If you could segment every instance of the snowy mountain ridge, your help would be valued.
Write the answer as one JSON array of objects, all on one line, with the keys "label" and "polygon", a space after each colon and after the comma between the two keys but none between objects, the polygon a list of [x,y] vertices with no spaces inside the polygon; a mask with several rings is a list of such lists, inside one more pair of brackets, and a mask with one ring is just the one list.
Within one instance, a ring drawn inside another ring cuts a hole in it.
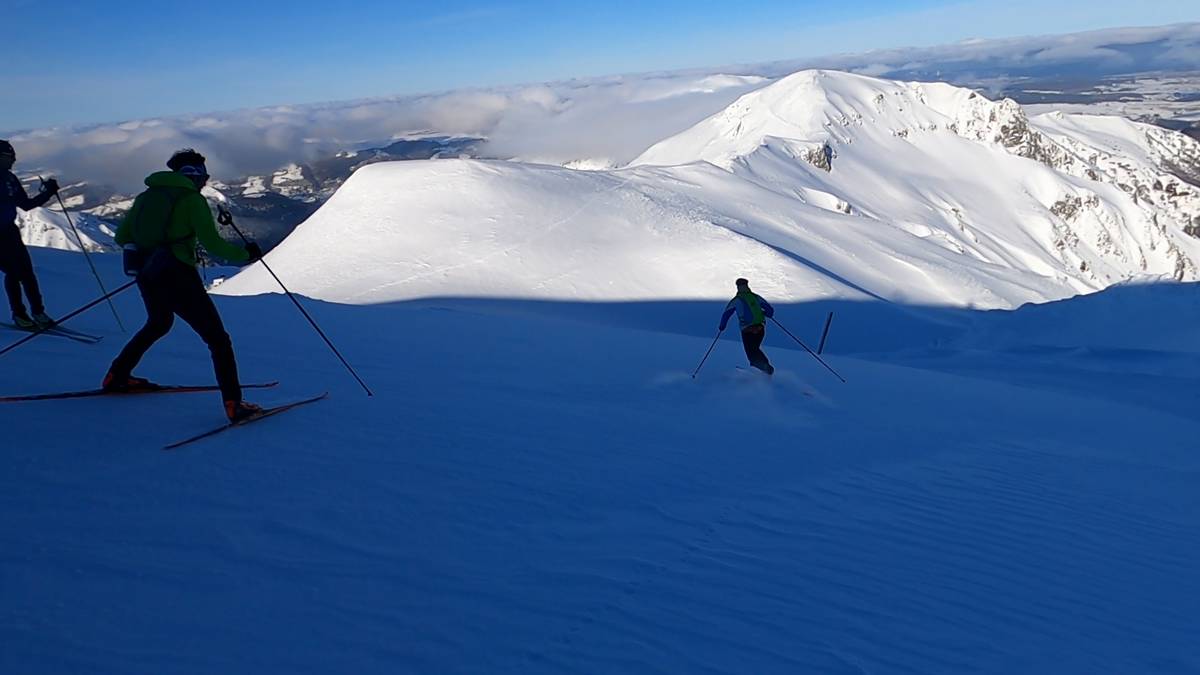
[{"label": "snowy mountain ridge", "polygon": [[[1182,134],[1118,118],[1054,113],[1031,118],[1012,100],[990,101],[974,92],[940,83],[902,83],[831,71],[803,71],[743,97],[726,110],[679,135],[649,148],[634,164],[681,164],[694,161],[709,161],[745,178],[789,188],[807,177],[771,169],[772,160],[759,156],[782,152],[829,172],[832,159],[858,141],[871,149],[857,154],[864,162],[881,163],[904,141],[917,147],[938,145],[946,133],[1040,163],[1059,174],[1087,181],[1031,181],[1029,176],[1013,176],[1020,189],[1050,214],[1037,214],[1055,234],[1048,243],[1060,262],[1077,270],[1080,281],[1096,288],[1141,274],[1168,275],[1179,280],[1197,279],[1196,233],[1200,226],[1200,143]],[[819,179],[845,211],[857,209],[885,220],[892,209],[872,208],[873,199],[839,188],[837,178]],[[944,152],[919,166],[923,171],[941,162],[945,178],[956,180],[964,167],[955,154]],[[966,208],[939,195],[921,200],[931,209],[960,220],[971,215]],[[980,251],[949,231],[954,249]],[[988,172],[977,172],[981,183],[987,182]],[[896,167],[898,175],[909,172],[908,167]],[[1117,187],[1122,196],[1100,187]]]},{"label": "snowy mountain ridge", "polygon": [[[726,296],[731,276],[750,276],[781,300],[798,301],[832,297],[1001,308],[1056,299],[1140,277],[1196,279],[1200,242],[1188,229],[1200,222],[1200,202],[1189,179],[1200,144],[1180,134],[1122,120],[1051,114],[1029,120],[1014,101],[992,102],[972,91],[943,84],[904,83],[829,71],[802,71],[744,96],[694,127],[652,146],[624,170],[578,171],[556,166],[468,160],[384,164],[363,168],[271,256],[272,265],[301,280],[301,291],[337,302],[383,302],[444,295],[533,298],[639,299]],[[224,293],[270,292],[273,282],[253,267],[221,287]]]},{"label": "snowy mountain ridge", "polygon": [[[70,211],[70,223],[59,207],[57,200],[53,199],[43,208],[34,209],[28,212],[17,210],[16,224],[26,245],[73,251],[79,251],[84,248],[90,252],[113,251],[118,249],[113,240],[115,231],[107,222],[93,214],[79,210],[80,197],[64,197],[63,202]],[[30,195],[35,194],[38,188],[27,180],[26,188]],[[79,231],[79,237],[72,231],[71,224]]]}]

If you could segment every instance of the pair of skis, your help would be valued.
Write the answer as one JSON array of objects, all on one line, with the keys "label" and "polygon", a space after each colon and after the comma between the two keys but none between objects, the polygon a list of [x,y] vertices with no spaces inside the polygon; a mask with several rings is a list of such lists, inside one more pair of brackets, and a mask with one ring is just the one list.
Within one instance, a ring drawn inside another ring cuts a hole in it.
[{"label": "pair of skis", "polygon": [[[208,385],[155,385],[151,387],[124,392],[114,392],[101,389],[19,396],[0,396],[0,403],[70,399],[104,396],[124,396],[202,392],[217,391],[219,387]],[[317,396],[280,405],[266,408],[238,421],[227,423],[191,437],[164,446],[163,450],[175,449],[239,426],[243,426],[265,418],[273,416],[300,406],[320,401],[328,396],[328,391]],[[278,385],[277,381],[263,383],[243,384],[243,388],[258,389],[274,387]]]},{"label": "pair of skis", "polygon": [[193,436],[164,446],[162,450],[172,450],[217,434],[235,427],[243,426],[287,411],[294,408],[319,401],[327,397],[329,392],[324,392],[316,396],[271,407],[266,407],[251,415],[236,421],[230,422]]},{"label": "pair of skis", "polygon": [[24,328],[12,323],[4,322],[0,322],[0,325],[22,332],[35,333],[60,337],[87,344],[96,344],[102,340],[102,336],[92,335],[66,328],[60,325],[55,325],[44,328]]}]

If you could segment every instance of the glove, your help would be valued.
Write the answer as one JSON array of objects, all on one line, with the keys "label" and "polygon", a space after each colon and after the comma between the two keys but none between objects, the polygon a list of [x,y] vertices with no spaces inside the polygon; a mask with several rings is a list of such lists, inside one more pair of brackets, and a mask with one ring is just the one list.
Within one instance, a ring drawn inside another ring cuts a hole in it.
[{"label": "glove", "polygon": [[231,212],[220,206],[217,219],[218,223],[226,226],[231,225],[233,221]]},{"label": "glove", "polygon": [[263,255],[263,253],[259,245],[253,241],[244,246],[249,256],[249,262],[253,263],[261,259]]},{"label": "glove", "polygon": [[41,188],[42,193],[48,194],[52,196],[58,193],[60,188],[58,182],[53,178],[43,181]]}]

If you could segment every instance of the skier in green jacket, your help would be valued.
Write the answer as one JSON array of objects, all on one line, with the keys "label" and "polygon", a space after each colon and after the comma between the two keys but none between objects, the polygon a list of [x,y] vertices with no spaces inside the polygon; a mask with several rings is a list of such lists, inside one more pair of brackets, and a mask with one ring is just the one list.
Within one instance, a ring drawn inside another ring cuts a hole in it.
[{"label": "skier in green jacket", "polygon": [[232,263],[249,263],[261,258],[261,249],[252,242],[244,248],[227,243],[218,235],[208,203],[200,191],[209,179],[204,156],[191,149],[184,149],[174,154],[166,164],[171,171],[157,172],[144,179],[148,189],[138,196],[117,231],[116,242],[126,250],[126,273],[134,274],[148,314],[146,324],[127,344],[113,362],[101,385],[106,390],[123,392],[156,387],[146,379],[133,376],[132,371],[149,348],[171,329],[175,316],[179,316],[202,338],[209,348],[228,419],[236,422],[262,409],[243,400],[232,343],[196,269],[196,246],[198,241],[212,255]]}]

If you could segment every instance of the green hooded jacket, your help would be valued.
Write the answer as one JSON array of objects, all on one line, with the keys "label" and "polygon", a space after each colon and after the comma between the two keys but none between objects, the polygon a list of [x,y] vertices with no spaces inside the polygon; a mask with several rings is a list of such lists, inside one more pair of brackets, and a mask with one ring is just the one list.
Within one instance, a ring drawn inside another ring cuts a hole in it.
[{"label": "green hooded jacket", "polygon": [[197,264],[196,251],[197,240],[211,256],[233,263],[243,263],[249,261],[249,255],[244,248],[227,242],[219,236],[207,201],[188,177],[171,171],[153,173],[144,180],[149,189],[140,194],[118,228],[115,239],[118,246],[133,243],[140,249],[147,250],[169,243],[174,256],[184,263],[193,266]]}]

